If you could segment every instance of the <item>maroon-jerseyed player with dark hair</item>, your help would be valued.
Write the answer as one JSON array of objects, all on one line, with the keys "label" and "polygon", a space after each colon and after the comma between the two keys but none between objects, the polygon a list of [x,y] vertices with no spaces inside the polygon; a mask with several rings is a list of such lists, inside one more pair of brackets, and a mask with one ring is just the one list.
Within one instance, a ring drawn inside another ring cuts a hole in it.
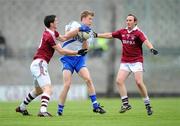
[{"label": "maroon-jerseyed player with dark hair", "polygon": [[48,114],[47,108],[52,92],[51,80],[48,71],[48,65],[53,55],[55,50],[59,53],[63,55],[75,55],[79,54],[80,55],[84,55],[87,53],[85,48],[78,51],[74,51],[65,49],[62,48],[61,45],[56,42],[56,40],[65,41],[76,35],[80,31],[84,31],[86,32],[91,30],[88,26],[83,25],[80,27],[70,32],[65,35],[61,35],[56,31],[58,22],[56,16],[54,15],[49,15],[44,18],[45,31],[43,33],[39,47],[36,52],[33,58],[33,60],[31,64],[30,69],[34,79],[34,84],[35,88],[29,93],[28,94],[22,103],[16,108],[16,112],[18,112],[22,114],[23,115],[30,115],[27,110],[26,107],[31,101],[41,94],[42,94],[41,99],[41,105],[40,110],[38,114],[38,116],[43,117],[48,117],[52,116],[49,112]]},{"label": "maroon-jerseyed player with dark hair", "polygon": [[137,85],[144,100],[144,103],[146,107],[147,113],[148,115],[152,115],[153,112],[150,104],[150,100],[147,91],[146,87],[143,80],[143,54],[142,45],[144,44],[149,48],[151,53],[157,56],[158,52],[158,51],[154,49],[152,44],[151,43],[141,30],[137,27],[137,19],[135,15],[131,14],[130,13],[127,17],[126,21],[127,27],[116,31],[111,33],[104,33],[100,34],[94,33],[95,38],[96,37],[105,38],[116,38],[122,41],[122,53],[121,62],[116,81],[122,101],[123,106],[122,104],[121,108],[120,113],[123,113],[132,108],[131,107],[130,103],[129,105],[127,91],[125,84],[125,80],[127,79],[131,72],[133,72],[134,73],[135,81]]}]

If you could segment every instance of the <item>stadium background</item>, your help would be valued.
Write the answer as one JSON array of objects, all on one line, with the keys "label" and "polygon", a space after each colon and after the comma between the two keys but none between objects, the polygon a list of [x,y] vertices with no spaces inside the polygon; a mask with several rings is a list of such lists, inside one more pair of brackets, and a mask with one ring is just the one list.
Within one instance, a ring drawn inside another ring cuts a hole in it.
[{"label": "stadium background", "polygon": [[[103,32],[112,31],[125,26],[125,19],[128,13],[134,13],[138,18],[139,27],[143,30],[150,40],[159,51],[159,56],[151,56],[145,46],[144,49],[145,61],[144,65],[145,69],[144,80],[151,95],[158,96],[160,95],[165,96],[173,95],[174,96],[180,95],[179,91],[180,87],[179,83],[180,79],[180,45],[179,41],[180,15],[179,9],[180,5],[180,0],[153,0],[149,1],[143,0],[110,0],[112,1],[104,0],[0,0],[0,30],[6,41],[6,45],[5,58],[1,58],[0,63],[0,86],[32,85],[32,77],[29,68],[34,52],[39,44],[40,37],[44,29],[43,22],[44,16],[50,14],[56,14],[59,19],[58,31],[64,35],[64,26],[69,22],[73,20],[79,21],[80,12],[84,10],[91,10],[95,12],[95,16],[93,29],[98,32]],[[113,66],[112,70],[112,75],[116,75],[119,65],[120,60],[119,59],[121,52],[121,46],[120,41],[115,41],[115,45],[109,42],[109,49],[104,53],[102,57],[89,57],[88,64],[96,89],[97,93],[102,94],[114,94],[113,91],[117,93],[115,82],[109,82],[109,76],[111,76],[109,69]],[[53,85],[62,85],[62,77],[61,66],[58,60],[59,55],[56,53],[49,66],[49,71]],[[132,75],[127,81],[128,91],[133,94],[137,94],[138,92],[133,79]],[[73,76],[73,85],[85,83],[76,75]],[[116,52],[114,65],[110,62],[115,47]],[[108,84],[113,86],[112,90],[108,90]]]}]

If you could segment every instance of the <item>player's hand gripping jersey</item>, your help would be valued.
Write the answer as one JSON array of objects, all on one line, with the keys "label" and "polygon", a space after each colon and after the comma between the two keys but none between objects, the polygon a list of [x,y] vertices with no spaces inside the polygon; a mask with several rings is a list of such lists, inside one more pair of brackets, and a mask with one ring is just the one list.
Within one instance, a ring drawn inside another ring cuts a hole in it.
[{"label": "player's hand gripping jersey", "polygon": [[[82,37],[81,39],[78,35],[72,38],[67,41],[64,42],[62,46],[63,48],[76,51],[82,49],[82,46],[83,42]],[[68,32],[80,27],[81,25],[81,24],[75,21],[70,22],[67,26],[66,24],[65,31],[66,32]],[[93,32],[91,31],[90,31],[89,35],[90,33],[90,38],[87,40],[89,45],[90,45],[90,44],[93,40],[94,39],[93,36]]]}]

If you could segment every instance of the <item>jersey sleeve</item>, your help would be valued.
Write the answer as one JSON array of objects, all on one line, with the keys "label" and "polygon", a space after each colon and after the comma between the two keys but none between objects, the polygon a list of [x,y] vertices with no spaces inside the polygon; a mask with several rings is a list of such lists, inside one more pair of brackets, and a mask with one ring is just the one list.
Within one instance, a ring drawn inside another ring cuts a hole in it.
[{"label": "jersey sleeve", "polygon": [[121,41],[122,36],[121,38],[121,30],[117,30],[119,31],[112,32],[112,37],[115,38],[119,38]]},{"label": "jersey sleeve", "polygon": [[146,35],[142,32],[140,30],[139,38],[142,42],[143,43],[146,39],[147,41],[147,39]]},{"label": "jersey sleeve", "polygon": [[68,31],[73,30],[80,27],[82,25],[76,21],[73,21],[71,22],[67,25],[65,27],[65,31]]}]

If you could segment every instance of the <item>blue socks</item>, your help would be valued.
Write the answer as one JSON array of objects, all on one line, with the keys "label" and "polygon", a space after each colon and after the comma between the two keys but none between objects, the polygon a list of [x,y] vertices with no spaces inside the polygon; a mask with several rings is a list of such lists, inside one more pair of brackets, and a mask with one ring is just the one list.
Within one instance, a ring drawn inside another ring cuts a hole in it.
[{"label": "blue socks", "polygon": [[94,109],[98,108],[99,105],[98,104],[97,100],[96,95],[92,95],[88,97],[90,97],[90,98]]},{"label": "blue socks", "polygon": [[63,113],[64,105],[60,105],[59,103],[58,108],[58,113],[62,113],[61,114]]},{"label": "blue socks", "polygon": [[[96,95],[92,95],[90,96],[89,96],[91,100],[94,110],[95,109],[99,107],[99,105],[97,101]],[[60,105],[59,103],[58,108],[58,112],[56,113],[61,113],[62,114],[64,109],[64,105]]]}]

